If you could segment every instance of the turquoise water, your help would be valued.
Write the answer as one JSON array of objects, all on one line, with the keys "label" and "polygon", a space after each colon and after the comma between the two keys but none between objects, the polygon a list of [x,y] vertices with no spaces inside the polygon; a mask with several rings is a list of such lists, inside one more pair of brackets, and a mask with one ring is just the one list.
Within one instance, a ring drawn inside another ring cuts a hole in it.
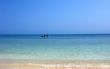
[{"label": "turquoise water", "polygon": [[10,35],[6,35],[4,36],[0,36],[0,60],[7,59],[23,59],[28,60],[32,59],[37,60],[110,60],[110,35],[51,35],[46,39],[42,38],[38,35],[27,35],[29,36],[23,35],[19,35],[13,36],[15,35],[8,36]]}]

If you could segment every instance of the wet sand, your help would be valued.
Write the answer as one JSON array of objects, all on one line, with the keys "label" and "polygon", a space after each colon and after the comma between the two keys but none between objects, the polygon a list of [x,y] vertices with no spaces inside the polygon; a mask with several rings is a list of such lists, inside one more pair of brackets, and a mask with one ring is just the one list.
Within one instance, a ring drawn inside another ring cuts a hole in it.
[{"label": "wet sand", "polygon": [[3,62],[2,60],[0,63],[0,69],[110,69],[110,61],[75,61],[69,62],[63,61],[65,62],[61,61],[62,62],[56,61],[50,61],[46,62],[45,60],[45,62],[41,61],[42,62],[34,61],[33,62],[27,61],[21,61],[17,62],[9,61],[6,62],[6,61]]}]

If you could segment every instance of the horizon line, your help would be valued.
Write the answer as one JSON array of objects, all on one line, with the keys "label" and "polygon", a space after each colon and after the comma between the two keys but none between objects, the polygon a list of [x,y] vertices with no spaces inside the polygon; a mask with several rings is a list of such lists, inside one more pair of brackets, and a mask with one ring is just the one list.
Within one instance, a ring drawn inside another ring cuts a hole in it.
[{"label": "horizon line", "polygon": [[[100,33],[98,34],[47,34],[50,35],[110,35],[110,33],[104,34],[106,33]],[[44,35],[42,34],[0,34],[1,35]],[[48,33],[43,33],[46,34]]]}]

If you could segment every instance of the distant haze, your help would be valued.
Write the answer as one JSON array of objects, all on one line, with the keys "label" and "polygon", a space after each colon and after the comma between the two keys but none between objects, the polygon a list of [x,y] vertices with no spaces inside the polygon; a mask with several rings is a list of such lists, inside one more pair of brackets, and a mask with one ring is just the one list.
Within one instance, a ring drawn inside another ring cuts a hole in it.
[{"label": "distant haze", "polygon": [[0,34],[41,34],[45,33],[52,34],[105,34],[110,33],[110,0],[0,0]]}]

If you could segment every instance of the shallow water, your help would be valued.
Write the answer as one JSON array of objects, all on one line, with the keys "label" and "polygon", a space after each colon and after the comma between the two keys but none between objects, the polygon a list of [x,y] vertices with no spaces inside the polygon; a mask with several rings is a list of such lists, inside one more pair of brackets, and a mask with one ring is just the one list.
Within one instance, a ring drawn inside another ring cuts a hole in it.
[{"label": "shallow water", "polygon": [[46,39],[42,38],[38,35],[27,35],[29,36],[22,35],[18,35],[14,36],[14,35],[12,36],[0,36],[0,60],[7,59],[23,59],[28,60],[32,59],[37,60],[110,60],[110,35],[51,35]]}]

